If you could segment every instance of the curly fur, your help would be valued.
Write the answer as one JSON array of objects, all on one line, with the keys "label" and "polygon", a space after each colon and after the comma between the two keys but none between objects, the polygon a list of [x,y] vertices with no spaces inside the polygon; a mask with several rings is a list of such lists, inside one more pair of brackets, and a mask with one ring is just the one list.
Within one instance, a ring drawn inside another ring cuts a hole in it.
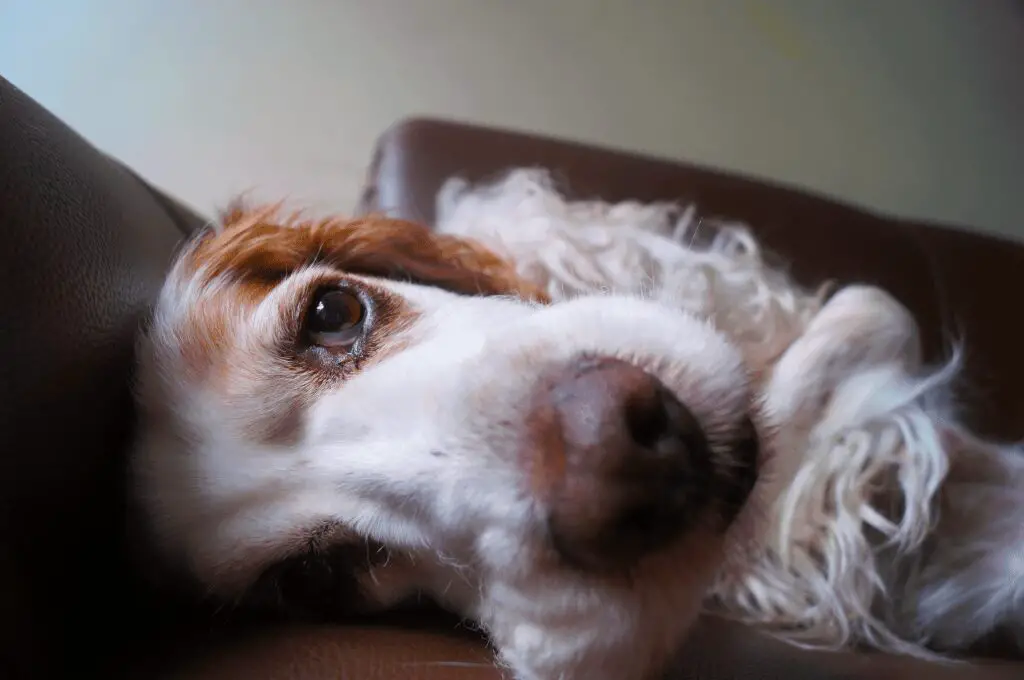
[{"label": "curly fur", "polygon": [[[773,382],[801,375],[803,385],[814,385],[801,370],[827,370],[833,388],[820,395],[823,407],[813,412],[772,404],[780,430],[792,430],[802,417],[806,435],[777,450],[770,476],[771,499],[755,531],[738,543],[705,603],[709,612],[750,623],[800,646],[838,648],[861,644],[883,650],[933,658],[942,649],[963,649],[1003,624],[1024,632],[1024,459],[1016,448],[999,446],[973,438],[957,420],[949,395],[960,365],[958,351],[941,367],[922,365],[916,327],[908,311],[881,291],[861,290],[872,313],[849,317],[848,337],[837,337],[825,289],[807,290],[769,262],[750,230],[743,224],[701,219],[694,206],[565,200],[544,171],[522,169],[493,184],[474,187],[461,180],[449,180],[438,197],[439,230],[476,239],[515,262],[520,275],[544,288],[555,302],[607,291],[654,298],[708,319],[739,347],[769,402]],[[876,353],[874,360],[855,360],[844,370],[826,354]]]}]

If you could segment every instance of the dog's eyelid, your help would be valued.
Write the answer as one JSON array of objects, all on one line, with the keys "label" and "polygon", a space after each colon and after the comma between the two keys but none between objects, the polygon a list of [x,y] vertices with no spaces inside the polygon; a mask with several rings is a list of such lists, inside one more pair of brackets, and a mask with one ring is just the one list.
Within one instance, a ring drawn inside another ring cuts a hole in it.
[{"label": "dog's eyelid", "polygon": [[335,333],[328,334],[324,333],[310,333],[310,340],[317,346],[328,349],[341,350],[349,350],[353,348],[364,334],[363,326],[360,324]]}]

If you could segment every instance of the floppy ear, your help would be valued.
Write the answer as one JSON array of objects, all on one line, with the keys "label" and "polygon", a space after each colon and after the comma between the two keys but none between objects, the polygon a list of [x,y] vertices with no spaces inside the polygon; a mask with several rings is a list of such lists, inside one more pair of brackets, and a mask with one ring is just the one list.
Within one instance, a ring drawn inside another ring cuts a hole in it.
[{"label": "floppy ear", "polygon": [[378,216],[349,219],[334,217],[317,220],[303,220],[299,214],[279,217],[279,205],[247,210],[235,204],[222,217],[223,231],[210,243],[220,252],[207,254],[203,259],[221,263],[224,270],[247,271],[265,276],[282,276],[298,267],[316,262],[324,262],[348,272],[435,286],[466,295],[511,295],[538,302],[549,302],[549,297],[542,288],[518,275],[513,264],[477,242],[457,236],[436,233],[422,224]]}]

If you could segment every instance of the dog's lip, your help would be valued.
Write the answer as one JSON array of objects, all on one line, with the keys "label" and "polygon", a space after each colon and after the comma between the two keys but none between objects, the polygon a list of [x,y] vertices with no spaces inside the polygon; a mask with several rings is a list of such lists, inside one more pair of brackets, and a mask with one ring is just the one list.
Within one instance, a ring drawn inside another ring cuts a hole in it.
[{"label": "dog's lip", "polygon": [[729,450],[729,465],[718,474],[721,481],[719,493],[722,502],[723,514],[727,526],[731,526],[748,503],[759,480],[763,469],[761,438],[752,418],[744,419],[734,443]]}]

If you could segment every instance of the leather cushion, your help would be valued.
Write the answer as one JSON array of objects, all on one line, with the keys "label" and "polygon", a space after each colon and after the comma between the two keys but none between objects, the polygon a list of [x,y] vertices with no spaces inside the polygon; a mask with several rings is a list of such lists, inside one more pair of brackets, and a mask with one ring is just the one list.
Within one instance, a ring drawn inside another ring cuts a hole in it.
[{"label": "leather cushion", "polygon": [[123,520],[123,457],[132,422],[130,376],[135,333],[158,289],[176,242],[198,221],[185,210],[168,211],[169,201],[88,143],[10,83],[0,78],[0,227],[5,241],[0,253],[0,578],[4,591],[0,617],[0,673],[4,678],[49,676],[70,665],[80,671],[120,642],[127,611],[120,543]]},{"label": "leather cushion", "polygon": [[[293,626],[247,635],[216,646],[157,676],[169,680],[323,680],[346,677],[355,680],[501,680],[505,677],[494,664],[491,651],[477,638],[449,627],[431,631],[420,628],[399,629],[370,626],[320,627]],[[803,651],[753,633],[737,625],[706,619],[693,633],[674,668],[666,676],[666,680],[903,680],[907,678],[928,678],[932,680],[1003,680],[1020,679],[1024,666],[1002,662],[940,665],[911,659],[862,654]],[[141,678],[158,677],[148,671],[135,676]]]}]

